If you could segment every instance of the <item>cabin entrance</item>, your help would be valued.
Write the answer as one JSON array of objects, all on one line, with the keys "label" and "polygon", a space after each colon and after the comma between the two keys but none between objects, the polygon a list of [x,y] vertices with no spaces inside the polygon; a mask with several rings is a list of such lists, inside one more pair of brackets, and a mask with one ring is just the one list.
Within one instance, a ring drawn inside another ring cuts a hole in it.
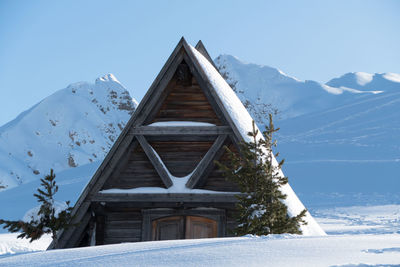
[{"label": "cabin entrance", "polygon": [[218,236],[217,227],[217,221],[207,218],[198,216],[172,216],[168,217],[165,217],[152,221],[152,240],[163,240],[186,239],[210,238]]}]

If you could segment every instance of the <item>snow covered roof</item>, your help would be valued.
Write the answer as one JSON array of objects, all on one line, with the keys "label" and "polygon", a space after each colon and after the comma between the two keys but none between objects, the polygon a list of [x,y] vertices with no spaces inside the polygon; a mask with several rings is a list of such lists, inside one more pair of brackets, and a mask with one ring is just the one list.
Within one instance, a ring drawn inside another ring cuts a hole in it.
[{"label": "snow covered roof", "polygon": [[[198,51],[193,47],[189,45],[190,49],[202,70],[204,72],[212,86],[212,88],[222,103],[224,108],[230,116],[236,129],[243,139],[246,142],[252,141],[251,140],[247,133],[252,132],[252,118],[240,100],[230,86],[210,62]],[[289,216],[296,216],[305,208],[289,184],[282,187],[282,192],[288,195],[284,202],[288,207]],[[307,225],[303,225],[301,228],[303,235],[324,235],[326,234],[314,219],[308,211],[306,217]],[[277,167],[278,164],[275,158],[272,159]],[[263,138],[260,130],[259,132],[259,138]],[[284,176],[283,172],[280,169],[280,176]]]}]

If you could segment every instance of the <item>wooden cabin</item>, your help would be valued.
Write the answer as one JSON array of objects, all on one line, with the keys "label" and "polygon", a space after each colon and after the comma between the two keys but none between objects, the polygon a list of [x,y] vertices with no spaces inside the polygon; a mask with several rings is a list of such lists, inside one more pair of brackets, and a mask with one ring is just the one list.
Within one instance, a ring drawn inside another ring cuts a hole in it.
[{"label": "wooden cabin", "polygon": [[215,160],[228,161],[223,145],[237,151],[239,142],[246,139],[247,132],[251,130],[252,119],[235,94],[216,69],[201,41],[193,48],[182,38],[146,94],[110,151],[80,196],[73,209],[74,221],[76,225],[60,233],[57,243],[53,242],[48,248],[64,248],[155,240],[220,237],[229,236],[230,230],[235,227],[234,212],[238,187],[225,179],[214,163]]}]

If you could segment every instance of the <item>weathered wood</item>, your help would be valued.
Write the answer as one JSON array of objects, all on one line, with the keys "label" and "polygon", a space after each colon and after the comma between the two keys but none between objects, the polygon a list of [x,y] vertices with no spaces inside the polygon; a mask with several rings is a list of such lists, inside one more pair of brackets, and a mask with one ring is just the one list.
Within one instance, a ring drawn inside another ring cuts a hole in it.
[{"label": "weathered wood", "polygon": [[82,234],[88,225],[89,222],[91,218],[91,216],[89,212],[85,214],[85,215],[82,219],[76,228],[75,231],[76,234],[74,235],[69,239],[67,244],[66,247],[73,248],[71,247],[75,247],[80,244],[79,243]]},{"label": "weathered wood", "polygon": [[158,135],[146,135],[146,139],[149,143],[154,142],[165,142],[172,141],[187,142],[189,141],[194,142],[198,142],[211,141],[211,142],[215,141],[216,135]]},{"label": "weathered wood", "polygon": [[[159,168],[162,163],[143,135],[148,136],[152,142],[171,141],[181,141],[206,142],[218,135],[224,135],[228,134],[236,146],[243,139],[218,95],[214,90],[211,83],[185,40],[182,38],[155,80],[105,159],[81,195],[73,209],[74,221],[78,222],[83,220],[93,202],[98,202],[107,205],[116,204],[132,209],[158,207],[170,207],[184,210],[187,215],[187,208],[208,207],[220,207],[224,209],[231,209],[237,201],[234,193],[225,194],[102,194],[98,192],[111,177],[118,187],[132,188],[126,185],[134,179],[140,186],[153,184],[150,180],[154,177],[147,161],[151,156],[150,165],[158,164],[155,172],[168,187],[172,185],[170,179],[166,177],[164,168]],[[156,119],[158,121],[178,120],[211,122],[217,126],[208,132],[203,132],[205,128],[197,129],[200,133],[185,127],[184,132],[173,130],[169,127],[160,132],[150,128],[140,128]],[[110,213],[106,211],[106,215],[98,214],[98,219],[102,216],[109,224],[110,228],[105,227],[102,232],[111,235],[104,239],[104,243],[121,242],[121,240],[134,241],[139,241],[139,238],[121,236],[117,238],[111,236],[115,231],[117,235],[127,229],[134,232],[140,222],[137,218],[123,221],[105,219]],[[77,240],[81,240],[82,230],[85,231],[86,227],[82,228],[72,227],[60,233],[58,243],[60,248],[68,246]],[[184,162],[179,151],[174,151],[167,155],[169,166],[177,166],[182,163],[185,169],[191,167],[198,155],[187,152],[189,160]],[[146,143],[143,153],[138,153],[127,159],[136,135]],[[216,178],[208,179],[206,186],[226,189],[227,185],[221,178],[220,174],[215,171]],[[188,65],[190,72],[185,71],[179,82],[175,73],[180,63]],[[226,227],[226,219],[220,217],[218,229]],[[203,55],[208,54],[204,47],[197,47]],[[204,169],[203,174],[207,174],[212,162]],[[219,235],[226,235],[223,230]],[[228,126],[223,129],[221,125]],[[142,228],[145,223],[143,218]],[[198,182],[202,182],[202,176]],[[139,130],[144,132],[134,132]]]},{"label": "weathered wood", "polygon": [[176,70],[178,66],[182,61],[183,57],[183,50],[180,50],[176,57],[168,68],[164,76],[160,81],[153,93],[153,98],[148,99],[146,105],[143,109],[139,114],[138,118],[133,124],[134,126],[147,124],[155,117],[167,95],[169,91],[167,87],[175,74]]},{"label": "weathered wood", "polygon": [[228,134],[232,133],[231,128],[226,126],[140,126],[132,129],[130,132],[131,135],[158,135],[156,136],[163,135],[215,135]]},{"label": "weathered wood", "polygon": [[108,225],[106,225],[105,235],[104,239],[111,238],[121,238],[128,237],[128,236],[132,238],[140,238],[141,236],[141,228],[110,228],[110,226]]},{"label": "weathered wood", "polygon": [[182,37],[178,43],[174,50],[161,70],[138,106],[135,112],[132,117],[128,122],[127,126],[133,126],[142,124],[149,114],[152,109],[155,108],[155,104],[159,101],[163,91],[162,89],[164,89],[174,74],[178,65],[182,60],[182,53],[183,43],[187,41]]},{"label": "weathered wood", "polygon": [[[193,53],[191,53],[191,51],[186,50],[187,48],[189,50],[187,42],[185,47],[185,45],[184,44],[185,50],[186,52],[188,52],[183,55],[184,60],[188,63],[189,68],[190,68],[193,75],[196,79],[198,81],[199,85],[202,89],[203,92],[212,108],[213,109],[222,125],[229,125],[229,124],[226,117],[225,119],[225,115],[222,111],[219,105],[216,101],[215,96],[210,90],[211,86],[212,87],[209,80],[203,80],[202,76],[200,74],[199,69],[200,67],[198,63],[195,59]],[[191,54],[189,56],[189,51]]]},{"label": "weathered wood", "polygon": [[104,244],[105,234],[105,222],[106,218],[105,215],[97,215],[96,218],[96,245],[102,245]]},{"label": "weathered wood", "polygon": [[115,204],[130,208],[137,208],[141,209],[152,208],[174,208],[185,209],[202,207],[213,208],[217,208],[226,209],[235,207],[236,202],[229,200],[229,202],[205,202],[199,201],[187,202],[183,202],[181,198],[177,201],[173,202],[163,200],[158,202],[156,198],[155,201],[149,200],[145,201],[141,201],[119,202],[115,201],[111,202],[107,202],[101,201],[107,204],[107,206]]},{"label": "weathered wood", "polygon": [[206,203],[209,202],[213,203],[224,202],[231,202],[236,203],[237,201],[236,195],[241,193],[219,193],[213,194],[207,193],[203,194],[183,193],[152,194],[140,193],[98,193],[93,197],[92,201],[102,202],[100,201],[109,202],[172,202],[202,202]]},{"label": "weathered wood", "polygon": [[146,120],[146,124],[151,122],[170,121],[195,121],[211,123],[217,125],[221,125],[220,121],[201,88],[197,86],[181,86],[176,84],[177,82],[176,78],[173,78],[165,91],[166,96],[161,105],[152,119]]},{"label": "weathered wood", "polygon": [[[110,180],[117,179],[117,177],[120,177],[121,173],[125,168],[126,170],[127,164],[128,164],[131,157],[122,157],[115,167],[113,172],[110,176],[105,182],[103,186],[103,190],[107,183],[110,183]],[[126,154],[131,154],[136,149],[138,145],[138,141],[137,140],[133,140],[126,150]]]},{"label": "weathered wood", "polygon": [[222,146],[225,141],[227,137],[227,135],[220,135],[209,150],[196,168],[194,172],[186,184],[186,187],[193,189],[197,184],[198,182],[203,176],[204,171],[210,164],[214,159],[217,152],[222,149]]},{"label": "weathered wood", "polygon": [[205,142],[177,142],[172,141],[168,142],[155,142],[149,143],[157,153],[166,167],[170,173],[176,177],[183,177],[189,175],[196,167],[209,150],[213,143],[209,141]]},{"label": "weathered wood", "polygon": [[137,145],[133,151],[128,151],[124,158],[128,159],[125,165],[121,166],[118,171],[118,176],[114,175],[108,178],[102,189],[118,188],[123,189],[142,187],[165,187],[165,186],[162,180],[151,162],[145,152],[140,145]]},{"label": "weathered wood", "polygon": [[209,92],[211,96],[210,97],[214,101],[209,103],[215,104],[214,110],[218,110],[222,113],[221,115],[227,123],[233,130],[235,137],[239,139],[237,140],[244,141],[239,130],[236,126],[233,120],[228,111],[223,104],[222,101],[212,85],[209,78],[200,65],[196,57],[191,50],[187,42],[182,42],[183,46],[187,54],[187,57],[190,58],[189,62],[184,55],[184,58],[190,67],[193,74],[199,82],[200,85],[205,92]]},{"label": "weathered wood", "polygon": [[[239,191],[237,184],[232,181],[226,179],[223,173],[215,164],[211,164],[209,169],[205,173],[201,181],[198,182],[195,188],[199,188],[208,190],[219,191],[230,192],[235,191],[233,192]],[[218,155],[214,158],[223,164],[229,164],[230,158],[229,160],[228,154],[226,150],[222,148],[222,149],[218,151]],[[225,144],[233,153],[239,153],[234,143],[229,142]]]},{"label": "weathered wood", "polygon": [[226,222],[225,209],[211,208],[213,209],[207,208],[183,209],[161,209],[146,209],[142,211],[143,216],[142,237],[142,241],[147,241],[151,240],[152,234],[152,227],[151,222],[160,218],[172,216],[199,216],[211,219],[216,221],[218,225],[218,236],[222,237],[226,235],[226,228],[225,226]]},{"label": "weathered wood", "polygon": [[164,166],[160,160],[159,156],[158,158],[157,156],[152,148],[146,140],[142,135],[141,135],[136,136],[136,137],[143,149],[146,154],[156,170],[162,180],[167,188],[171,187],[173,183],[172,182],[167,171]]},{"label": "weathered wood", "polygon": [[141,240],[141,238],[130,237],[126,237],[112,238],[109,237],[105,239],[104,244],[106,245],[115,244],[136,242],[140,242]]}]

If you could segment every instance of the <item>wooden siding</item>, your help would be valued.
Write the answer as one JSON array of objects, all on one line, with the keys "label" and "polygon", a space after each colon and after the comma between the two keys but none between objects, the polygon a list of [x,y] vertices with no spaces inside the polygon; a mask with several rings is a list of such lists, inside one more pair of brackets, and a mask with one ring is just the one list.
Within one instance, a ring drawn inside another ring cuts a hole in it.
[{"label": "wooden siding", "polygon": [[113,244],[125,242],[136,242],[141,241],[142,219],[142,215],[140,210],[130,209],[126,209],[124,210],[118,210],[108,211],[106,214],[105,219],[104,240],[104,244]]},{"label": "wooden siding", "polygon": [[150,123],[168,121],[194,121],[211,123],[217,125],[221,125],[221,123],[203,91],[202,90],[194,77],[191,78],[192,81],[190,85],[184,83],[180,83],[176,73],[169,83],[166,89],[167,95],[158,112]]},{"label": "wooden siding", "polygon": [[141,187],[165,187],[160,177],[153,166],[145,153],[140,145],[137,145],[135,149],[127,155],[129,158],[127,162],[122,166],[117,175],[112,177],[104,183],[103,189],[117,188],[124,189],[134,188]]},{"label": "wooden siding", "polygon": [[184,141],[183,142],[177,141],[172,141],[168,142],[150,142],[150,144],[158,154],[163,161],[166,166],[171,174],[178,177],[183,177],[191,173],[199,163],[204,156],[213,144],[213,141],[196,142]]},{"label": "wooden siding", "polygon": [[[223,176],[223,172],[215,165],[212,170],[209,174],[202,186],[198,188],[209,190],[217,191],[234,192],[238,192],[239,190],[236,184],[231,181],[225,180],[227,179]],[[217,160],[224,164],[228,164],[229,160],[228,155],[226,151],[225,150],[219,160]],[[227,145],[230,150],[237,153],[237,151],[235,147],[230,140]],[[224,150],[226,149],[222,148],[220,149]]]}]

